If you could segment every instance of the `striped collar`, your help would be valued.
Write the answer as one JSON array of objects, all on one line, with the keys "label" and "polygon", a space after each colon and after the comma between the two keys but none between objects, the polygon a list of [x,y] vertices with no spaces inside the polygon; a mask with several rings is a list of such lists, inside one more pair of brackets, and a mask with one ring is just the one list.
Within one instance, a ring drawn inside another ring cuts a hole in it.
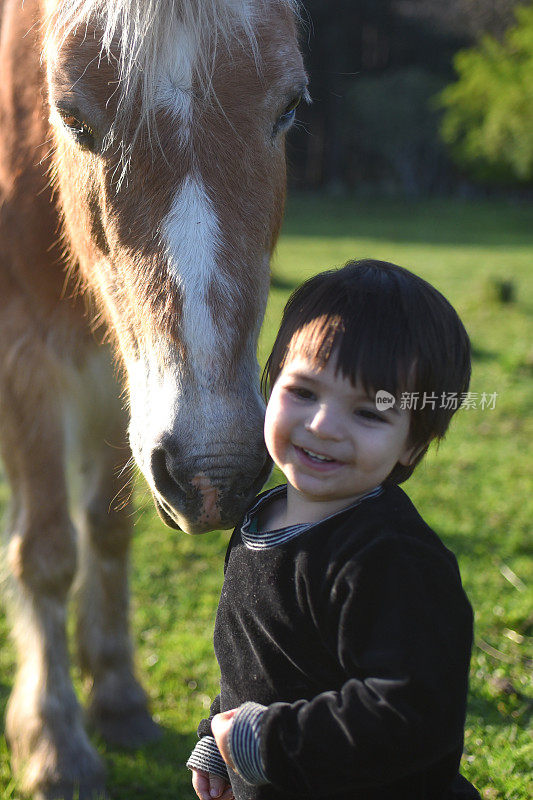
[{"label": "striped collar", "polygon": [[241,533],[244,544],[248,549],[259,550],[271,548],[281,545],[306,532],[316,525],[331,519],[342,513],[357,506],[365,500],[378,496],[384,491],[381,485],[359,498],[352,504],[317,522],[297,524],[274,530],[264,531],[253,530],[257,527],[257,520],[262,509],[275,498],[286,495],[286,485],[284,484],[270,490],[258,500],[254,506],[247,513],[241,528]]}]

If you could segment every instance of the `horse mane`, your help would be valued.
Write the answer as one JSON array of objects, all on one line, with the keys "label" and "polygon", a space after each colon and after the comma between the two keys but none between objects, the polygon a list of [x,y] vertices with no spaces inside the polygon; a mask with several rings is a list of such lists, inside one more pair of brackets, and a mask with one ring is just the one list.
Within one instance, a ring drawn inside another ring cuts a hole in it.
[{"label": "horse mane", "polygon": [[116,123],[126,123],[131,120],[134,105],[141,96],[141,114],[137,127],[137,133],[145,125],[150,131],[157,85],[157,70],[162,53],[168,53],[180,27],[185,27],[197,45],[196,76],[204,90],[208,90],[218,43],[237,37],[257,55],[257,45],[255,35],[256,25],[268,8],[275,4],[283,5],[297,13],[300,0],[59,0],[55,2],[48,3],[54,6],[48,32],[61,42],[77,29],[83,29],[93,19],[103,32],[101,42],[101,56],[118,61],[119,82],[118,86],[119,108]]}]

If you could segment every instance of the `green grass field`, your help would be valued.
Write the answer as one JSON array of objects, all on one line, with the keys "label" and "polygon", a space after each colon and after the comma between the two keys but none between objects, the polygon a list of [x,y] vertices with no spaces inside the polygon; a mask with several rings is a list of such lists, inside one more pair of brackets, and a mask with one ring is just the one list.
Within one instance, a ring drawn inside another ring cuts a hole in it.
[{"label": "green grass field", "polygon": [[[533,746],[527,719],[532,705],[531,677],[533,664],[532,541],[529,525],[533,515],[531,436],[533,353],[533,228],[531,207],[501,203],[355,201],[295,198],[289,203],[284,231],[274,262],[274,281],[260,345],[261,362],[269,351],[287,295],[303,278],[349,259],[369,256],[394,261],[413,270],[436,285],[457,308],[472,338],[474,349],[473,393],[497,395],[494,408],[461,409],[438,453],[431,453],[405,487],[427,521],[458,557],[466,589],[475,609],[476,623],[463,773],[476,784],[485,800],[529,800],[533,795]],[[196,726],[217,689],[217,670],[210,643],[228,533],[219,531],[195,539],[165,529],[156,516],[143,485],[139,481],[132,572],[133,631],[137,647],[138,670],[149,693],[153,711],[165,734],[160,742],[133,753],[112,749],[95,740],[108,766],[110,795],[113,800],[183,800],[194,797],[184,763],[194,742]],[[0,618],[0,711],[4,711],[15,669],[4,617]],[[7,749],[0,739],[0,800],[20,797],[10,777]],[[497,283],[501,280],[513,281],[515,300],[506,304],[498,299]],[[78,672],[72,668],[81,698],[85,695]],[[0,501],[5,503],[7,488],[0,483]]]}]

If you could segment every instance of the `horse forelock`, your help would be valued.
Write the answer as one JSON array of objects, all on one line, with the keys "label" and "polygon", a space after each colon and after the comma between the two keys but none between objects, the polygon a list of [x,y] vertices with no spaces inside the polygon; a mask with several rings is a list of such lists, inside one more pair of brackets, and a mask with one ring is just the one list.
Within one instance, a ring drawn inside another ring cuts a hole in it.
[{"label": "horse forelock", "polygon": [[[89,24],[96,26],[101,36],[101,55],[116,63],[118,78],[117,92],[118,110],[114,128],[118,128],[130,123],[135,113],[135,127],[138,132],[145,126],[150,132],[153,126],[159,85],[161,61],[171,51],[181,32],[186,30],[190,40],[195,42],[196,52],[192,67],[195,79],[207,94],[212,87],[211,80],[218,48],[221,43],[238,40],[257,55],[256,29],[259,23],[266,18],[274,6],[282,6],[296,14],[301,0],[48,0],[47,7],[49,13],[48,40],[52,37],[57,44],[65,41],[71,34]],[[109,142],[113,140],[116,131],[110,130]]]}]

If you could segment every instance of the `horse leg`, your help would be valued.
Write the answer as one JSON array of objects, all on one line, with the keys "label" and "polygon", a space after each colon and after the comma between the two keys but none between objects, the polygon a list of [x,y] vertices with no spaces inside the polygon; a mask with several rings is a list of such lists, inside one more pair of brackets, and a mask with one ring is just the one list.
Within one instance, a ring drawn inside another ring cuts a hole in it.
[{"label": "horse leg", "polygon": [[81,711],[70,680],[66,628],[66,601],[76,567],[76,552],[74,530],[69,516],[64,468],[63,430],[54,359],[41,339],[32,335],[32,322],[19,307],[11,317],[12,325],[4,318],[0,335],[0,436],[3,459],[12,494],[8,518],[7,561],[9,570],[8,605],[18,657],[18,669],[7,709],[6,737],[10,746],[14,771],[19,776],[22,791],[40,799],[100,796],[104,786],[104,769],[83,728]]},{"label": "horse leg", "polygon": [[[79,377],[81,391],[77,393],[76,407],[78,428],[74,443],[79,469],[79,484],[77,502],[80,517],[76,520],[80,535],[79,568],[76,584],[76,596],[78,609],[77,640],[81,668],[92,684],[88,714],[91,723],[108,742],[122,746],[136,746],[159,737],[159,729],[148,712],[146,695],[134,676],[132,649],[129,630],[128,560],[132,529],[130,450],[127,444],[127,418],[119,398],[119,393],[108,354],[100,349],[87,358]],[[99,387],[89,395],[89,387]],[[90,405],[85,402],[90,395]]]}]

